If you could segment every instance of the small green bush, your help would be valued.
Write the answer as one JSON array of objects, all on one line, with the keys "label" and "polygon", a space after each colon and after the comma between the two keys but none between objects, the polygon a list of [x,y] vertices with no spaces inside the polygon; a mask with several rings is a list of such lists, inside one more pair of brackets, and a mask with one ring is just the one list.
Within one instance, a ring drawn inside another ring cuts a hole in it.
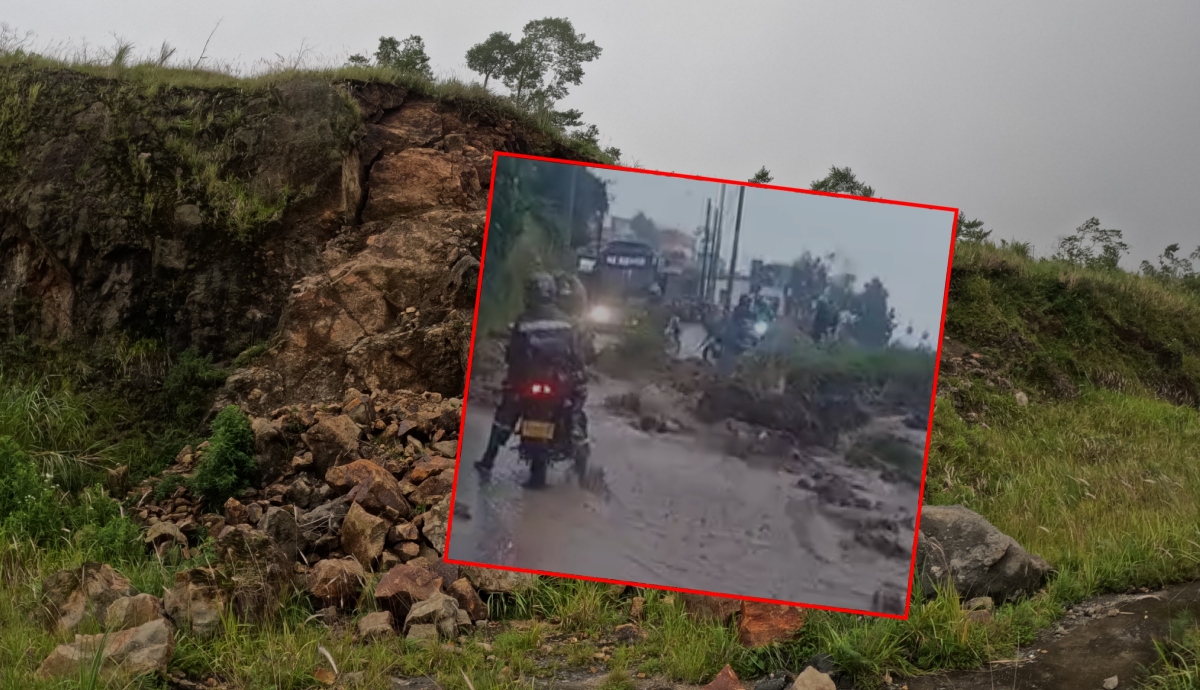
[{"label": "small green bush", "polygon": [[33,458],[23,451],[11,437],[3,436],[0,440],[0,526],[8,533],[21,535],[42,543],[55,535],[61,526],[55,490],[48,477],[40,472]]},{"label": "small green bush", "polygon": [[192,491],[202,497],[212,506],[217,506],[250,484],[256,477],[258,469],[253,454],[253,435],[249,421],[235,404],[224,408],[213,421],[209,447],[202,457],[191,485]]},{"label": "small green bush", "polygon": [[161,397],[170,413],[173,422],[183,425],[196,423],[206,409],[212,393],[224,383],[227,377],[226,372],[214,366],[210,355],[202,356],[190,349],[181,354],[172,365],[162,384]]}]

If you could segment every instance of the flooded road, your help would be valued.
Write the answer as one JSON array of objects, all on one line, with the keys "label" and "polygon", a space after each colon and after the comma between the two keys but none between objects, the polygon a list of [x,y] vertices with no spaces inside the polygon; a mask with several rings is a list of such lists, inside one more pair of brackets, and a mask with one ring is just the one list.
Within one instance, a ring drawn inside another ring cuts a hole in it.
[{"label": "flooded road", "polygon": [[[871,609],[873,595],[882,587],[906,589],[911,541],[902,555],[886,555],[854,540],[863,515],[829,505],[822,493],[797,489],[798,476],[781,469],[781,463],[752,463],[726,455],[691,435],[651,435],[602,407],[606,396],[637,387],[609,379],[593,387],[589,400],[594,466],[602,467],[607,488],[604,496],[578,489],[566,464],[553,468],[547,490],[527,491],[519,487],[529,471],[510,447],[500,453],[490,485],[482,487],[471,465],[484,450],[493,411],[481,403],[468,405],[449,557],[453,559],[633,582],[857,609]],[[915,512],[917,491],[858,475],[829,458],[808,461],[819,474],[838,476],[877,504],[870,514]],[[694,331],[685,335],[685,344],[699,344]]]}]

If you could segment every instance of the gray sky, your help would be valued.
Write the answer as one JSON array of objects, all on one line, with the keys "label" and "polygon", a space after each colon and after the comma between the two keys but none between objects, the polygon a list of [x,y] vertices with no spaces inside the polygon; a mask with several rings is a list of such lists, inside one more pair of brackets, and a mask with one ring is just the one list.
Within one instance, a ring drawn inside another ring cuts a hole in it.
[{"label": "gray sky", "polygon": [[[836,265],[837,271],[854,273],[861,283],[878,276],[889,292],[889,301],[896,311],[902,337],[904,327],[911,321],[915,330],[913,343],[925,329],[936,339],[941,317],[953,219],[951,212],[748,187],[744,198],[738,266],[745,269],[753,258],[789,263],[807,250],[819,256],[835,251],[842,260]],[[704,199],[719,195],[720,184],[641,173],[594,169],[595,174],[610,181],[611,214],[630,218],[640,210],[662,226],[689,231],[704,224]],[[727,261],[730,255],[739,186],[729,185],[726,192],[726,219],[721,256]]]},{"label": "gray sky", "polygon": [[833,165],[849,166],[882,197],[961,208],[985,220],[998,237],[1031,240],[1042,253],[1092,215],[1124,232],[1133,250],[1128,267],[1178,241],[1189,251],[1200,242],[1200,126],[1200,2],[1181,0],[1136,3],[1111,0],[964,2],[838,3],[783,0],[735,4],[722,1],[462,2],[331,0],[120,0],[8,0],[0,19],[47,42],[73,39],[108,45],[114,31],[149,50],[165,39],[189,56],[197,55],[217,20],[224,19],[209,48],[210,56],[246,63],[296,52],[303,42],[330,59],[373,49],[380,35],[423,35],[436,72],[470,78],[463,56],[467,48],[497,29],[518,34],[526,20],[564,15],[605,50],[562,106],[579,108],[628,159],[649,168],[744,180],[765,163],[780,184],[805,187]]}]

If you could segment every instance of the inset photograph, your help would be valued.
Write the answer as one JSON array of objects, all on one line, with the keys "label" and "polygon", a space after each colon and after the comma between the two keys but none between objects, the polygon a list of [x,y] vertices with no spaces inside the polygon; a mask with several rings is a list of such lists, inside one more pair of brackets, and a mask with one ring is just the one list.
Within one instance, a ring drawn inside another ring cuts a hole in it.
[{"label": "inset photograph", "polygon": [[906,616],[956,216],[952,208],[876,199],[847,169],[830,171],[835,184],[814,187],[853,192],[854,196],[772,186],[765,170],[748,183],[497,153],[479,290],[447,560],[465,564],[895,617]]}]

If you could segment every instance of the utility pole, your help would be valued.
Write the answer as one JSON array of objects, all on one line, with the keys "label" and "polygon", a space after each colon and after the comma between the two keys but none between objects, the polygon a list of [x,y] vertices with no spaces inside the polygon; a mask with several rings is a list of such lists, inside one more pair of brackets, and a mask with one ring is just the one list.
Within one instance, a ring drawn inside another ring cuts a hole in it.
[{"label": "utility pole", "polygon": [[707,295],[708,267],[711,250],[711,242],[710,223],[712,208],[712,204],[711,199],[706,199],[706,205],[705,222],[701,245],[700,285],[699,283],[700,292],[699,296],[702,303],[706,301]]},{"label": "utility pole", "polygon": [[567,227],[568,229],[567,246],[573,246],[571,241],[573,238],[573,225],[575,214],[575,208],[576,186],[579,166],[572,165],[571,181],[569,198]]},{"label": "utility pole", "polygon": [[740,235],[740,228],[745,190],[745,186],[740,186],[736,215],[734,234],[731,253],[730,265],[727,280],[727,288],[725,304],[726,308],[731,307],[734,280]]},{"label": "utility pole", "polygon": [[717,281],[719,277],[721,246],[723,242],[723,231],[724,209],[726,186],[722,185],[719,197],[714,244],[712,259],[712,266],[709,277],[710,283],[710,295],[716,296]]}]

